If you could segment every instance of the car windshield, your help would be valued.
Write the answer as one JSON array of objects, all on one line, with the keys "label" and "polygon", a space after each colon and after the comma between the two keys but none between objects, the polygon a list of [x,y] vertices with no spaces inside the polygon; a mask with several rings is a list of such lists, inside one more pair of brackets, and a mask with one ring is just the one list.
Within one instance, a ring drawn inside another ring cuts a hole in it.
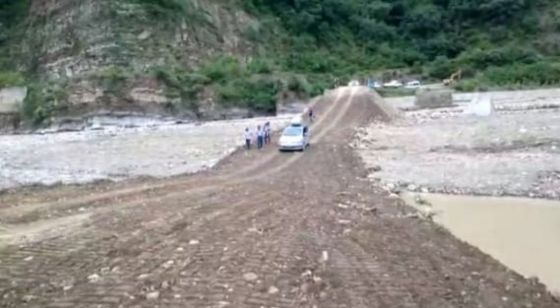
[{"label": "car windshield", "polygon": [[289,127],[283,130],[283,136],[300,136],[302,133],[302,128],[300,127]]}]

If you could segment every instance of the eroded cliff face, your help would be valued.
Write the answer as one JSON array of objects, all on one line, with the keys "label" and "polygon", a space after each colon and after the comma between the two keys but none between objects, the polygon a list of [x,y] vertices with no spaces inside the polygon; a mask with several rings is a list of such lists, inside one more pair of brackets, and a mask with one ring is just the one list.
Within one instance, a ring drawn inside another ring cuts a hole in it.
[{"label": "eroded cliff face", "polygon": [[[185,13],[169,12],[153,12],[138,0],[31,0],[26,32],[22,45],[22,62],[26,69],[35,72],[47,89],[43,90],[51,101],[57,115],[67,116],[116,111],[145,112],[176,112],[185,98],[172,93],[154,72],[158,70],[191,70],[216,54],[228,54],[243,59],[252,53],[254,46],[247,37],[247,33],[259,23],[245,12],[225,6],[222,2],[210,0],[193,0]],[[217,113],[224,112],[212,99],[211,91],[201,91],[209,95],[193,99],[196,108],[186,108],[183,115],[215,118]]]}]

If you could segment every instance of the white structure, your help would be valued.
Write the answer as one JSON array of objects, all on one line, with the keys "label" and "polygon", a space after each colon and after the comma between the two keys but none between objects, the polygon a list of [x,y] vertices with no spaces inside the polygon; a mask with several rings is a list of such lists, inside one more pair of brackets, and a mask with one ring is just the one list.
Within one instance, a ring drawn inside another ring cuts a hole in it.
[{"label": "white structure", "polygon": [[492,115],[495,112],[491,97],[489,94],[481,93],[476,93],[473,98],[466,113],[470,114],[483,117]]},{"label": "white structure", "polygon": [[0,113],[16,113],[19,109],[24,100],[27,95],[27,87],[12,87],[0,89]]}]

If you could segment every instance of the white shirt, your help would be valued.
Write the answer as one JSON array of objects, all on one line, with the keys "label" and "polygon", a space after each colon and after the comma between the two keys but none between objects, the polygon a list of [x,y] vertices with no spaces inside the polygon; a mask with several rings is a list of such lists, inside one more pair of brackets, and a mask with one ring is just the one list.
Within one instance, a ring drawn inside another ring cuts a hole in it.
[{"label": "white shirt", "polygon": [[252,138],[252,132],[250,131],[245,131],[244,136],[245,140],[251,140]]}]

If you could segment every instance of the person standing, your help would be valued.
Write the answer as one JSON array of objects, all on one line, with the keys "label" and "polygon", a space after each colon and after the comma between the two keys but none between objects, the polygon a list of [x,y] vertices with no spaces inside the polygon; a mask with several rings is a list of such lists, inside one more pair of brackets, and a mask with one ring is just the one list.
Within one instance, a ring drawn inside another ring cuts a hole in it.
[{"label": "person standing", "polygon": [[253,138],[252,133],[249,128],[246,128],[244,133],[245,143],[246,150],[251,150],[252,136]]},{"label": "person standing", "polygon": [[259,124],[257,127],[257,147],[258,149],[262,149],[264,140],[264,130]]},{"label": "person standing", "polygon": [[266,122],[264,126],[264,138],[265,144],[270,144],[271,142],[271,127],[270,122]]},{"label": "person standing", "polygon": [[312,122],[313,122],[313,118],[314,114],[313,113],[313,109],[310,107],[309,106],[308,113],[309,121]]}]

